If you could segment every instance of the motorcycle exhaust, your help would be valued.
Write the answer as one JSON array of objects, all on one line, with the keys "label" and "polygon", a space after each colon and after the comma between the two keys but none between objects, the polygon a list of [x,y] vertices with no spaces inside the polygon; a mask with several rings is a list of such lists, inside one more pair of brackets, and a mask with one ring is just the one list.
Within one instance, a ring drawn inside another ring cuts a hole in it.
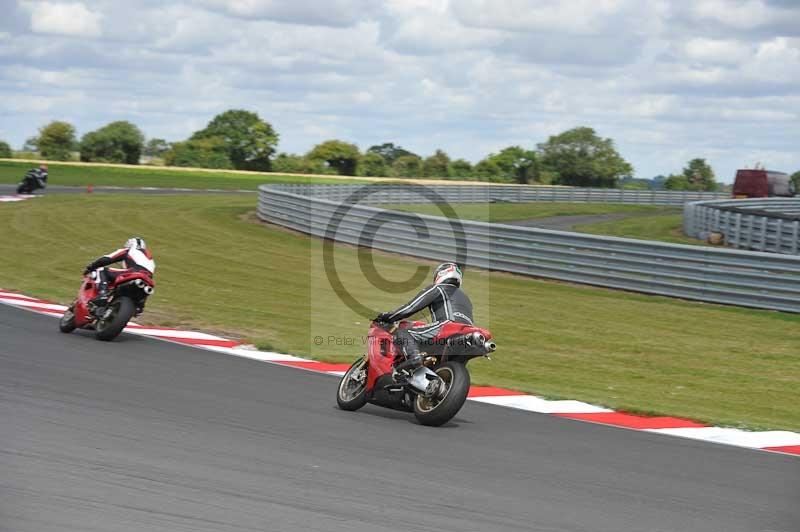
[{"label": "motorcycle exhaust", "polygon": [[470,342],[471,344],[480,346],[485,344],[486,340],[484,336],[481,333],[475,332],[473,334],[472,332],[472,337]]},{"label": "motorcycle exhaust", "polygon": [[493,352],[496,350],[496,346],[495,342],[491,341],[485,341],[483,345],[487,352]]},{"label": "motorcycle exhaust", "polygon": [[154,288],[148,285],[145,285],[143,289],[145,293],[145,294],[150,295],[154,292]]}]

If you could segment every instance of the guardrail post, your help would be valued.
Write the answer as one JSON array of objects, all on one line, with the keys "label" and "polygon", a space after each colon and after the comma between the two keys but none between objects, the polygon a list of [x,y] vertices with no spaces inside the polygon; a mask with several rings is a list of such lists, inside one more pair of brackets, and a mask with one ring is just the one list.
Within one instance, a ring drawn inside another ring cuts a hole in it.
[{"label": "guardrail post", "polygon": [[798,254],[798,246],[800,243],[800,221],[796,220],[793,223],[792,233],[791,254]]},{"label": "guardrail post", "polygon": [[734,246],[738,248],[740,247],[741,239],[741,226],[742,214],[739,212],[737,212],[735,217],[734,242]]}]

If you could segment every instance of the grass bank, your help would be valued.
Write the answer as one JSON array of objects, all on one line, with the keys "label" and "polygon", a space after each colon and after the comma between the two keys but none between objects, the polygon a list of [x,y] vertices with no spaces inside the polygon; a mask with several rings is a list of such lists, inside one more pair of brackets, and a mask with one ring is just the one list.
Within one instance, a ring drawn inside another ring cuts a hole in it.
[{"label": "grass bank", "polygon": [[[309,176],[267,174],[252,172],[232,172],[209,170],[191,170],[175,168],[156,168],[145,166],[137,166],[48,163],[49,171],[48,185],[85,186],[90,184],[96,186],[150,187],[234,190],[238,189],[255,190],[259,185],[267,183],[306,183],[310,184],[325,183],[361,183],[361,181],[333,177],[329,178]],[[5,161],[0,161],[0,184],[18,183],[26,172],[37,165],[30,162]]]},{"label": "grass bank", "polygon": [[[690,302],[469,270],[465,287],[475,303],[477,320],[494,331],[499,347],[493,361],[480,360],[471,365],[474,383],[503,386],[552,397],[573,398],[626,410],[676,415],[734,426],[800,430],[800,407],[795,399],[800,382],[800,316]],[[349,309],[333,291],[324,270],[319,241],[252,221],[253,199],[227,196],[50,196],[0,206],[0,286],[66,302],[73,298],[85,263],[116,247],[133,233],[146,237],[158,260],[157,289],[143,317],[151,323],[201,328],[247,339],[261,346],[326,360],[347,361],[362,353],[366,320]],[[370,303],[376,311],[397,307],[419,287],[417,283],[377,290],[361,272],[360,261],[368,252],[336,246],[335,266],[344,286],[356,300]],[[388,279],[408,280],[423,263],[378,253],[373,257],[377,272]],[[86,223],[88,212],[99,230],[87,238]]]},{"label": "grass bank", "polygon": [[[487,203],[483,204],[465,203],[454,203],[448,204],[459,218],[463,219],[498,223],[559,216],[594,215],[615,213],[652,215],[662,213],[673,213],[677,210],[672,207],[602,203],[530,202],[532,203]],[[432,204],[400,204],[380,206],[389,209],[439,216],[445,215],[439,206]]]},{"label": "grass bank", "polygon": [[703,241],[685,236],[682,229],[683,221],[682,214],[666,214],[653,216],[639,216],[613,221],[575,226],[575,230],[579,232],[639,239],[644,239],[683,244],[708,245]]},{"label": "grass bank", "polygon": [[[705,245],[704,242],[687,237],[682,233],[682,209],[678,207],[596,203],[574,203],[537,202],[533,203],[448,204],[460,219],[499,223],[564,216],[619,214],[627,216],[622,219],[577,225],[573,227],[574,231],[585,233],[686,244]],[[438,206],[429,204],[411,204],[407,205],[388,205],[384,207],[396,210],[441,216],[445,215]]]}]

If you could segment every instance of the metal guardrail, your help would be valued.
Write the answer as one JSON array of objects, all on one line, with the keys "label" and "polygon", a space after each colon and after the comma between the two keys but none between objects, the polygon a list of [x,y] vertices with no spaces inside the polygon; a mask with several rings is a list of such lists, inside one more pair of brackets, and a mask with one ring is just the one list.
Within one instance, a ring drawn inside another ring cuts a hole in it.
[{"label": "metal guardrail", "polygon": [[[451,260],[463,250],[463,261],[467,266],[673,297],[783,311],[800,312],[800,257],[610,237],[462,220],[454,227],[453,219],[393,211],[357,204],[342,203],[343,193],[335,188],[320,189],[314,185],[262,185],[259,190],[258,215],[260,219],[307,234],[355,245],[365,245],[365,240],[371,248],[433,260]],[[391,231],[379,230],[379,220],[392,222]],[[324,192],[336,197],[334,201],[318,197]],[[383,196],[384,200],[394,203],[401,201],[397,197]],[[374,202],[383,191],[379,191],[367,198]]]},{"label": "metal guardrail", "polygon": [[[668,191],[632,190],[522,185],[487,184],[479,185],[459,185],[455,184],[429,185],[425,184],[426,188],[433,191],[447,202],[454,203],[521,202],[549,201],[554,202],[592,202],[681,206],[690,201],[721,199],[730,197],[725,193],[686,191]],[[335,201],[342,201],[365,185],[306,185],[286,185],[286,191],[295,190],[304,195],[319,197]],[[419,196],[409,190],[415,186],[412,179],[408,183],[396,184],[378,184],[386,193],[376,193],[364,199],[363,203],[406,203],[420,200]]]},{"label": "metal guardrail", "polygon": [[800,198],[761,198],[755,199],[693,202],[684,205],[684,233],[689,236],[705,240],[711,232],[723,234],[724,243],[730,247],[783,254],[800,255]]}]

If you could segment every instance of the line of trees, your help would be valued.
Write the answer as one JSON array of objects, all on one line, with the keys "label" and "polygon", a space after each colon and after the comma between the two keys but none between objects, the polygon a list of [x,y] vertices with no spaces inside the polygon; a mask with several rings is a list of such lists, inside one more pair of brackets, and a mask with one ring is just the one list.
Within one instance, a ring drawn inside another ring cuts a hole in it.
[{"label": "line of trees", "polygon": [[[232,108],[217,115],[202,129],[195,132],[186,140],[171,143],[159,138],[147,139],[138,127],[128,121],[116,121],[85,134],[78,140],[74,126],[64,121],[54,121],[40,128],[38,135],[27,140],[23,149],[38,152],[44,159],[69,160],[74,152],[79,152],[81,161],[138,164],[143,156],[174,166],[283,172],[411,178],[463,179],[510,183],[536,183],[578,186],[639,188],[653,186],[646,181],[633,178],[634,168],[617,152],[612,139],[600,137],[591,127],[577,127],[553,136],[533,147],[509,146],[487,156],[475,164],[463,159],[453,159],[441,149],[424,158],[391,142],[371,146],[362,153],[355,144],[335,139],[320,143],[304,154],[277,153],[279,136],[272,126],[255,112]],[[682,173],[663,178],[658,185],[668,189],[714,190],[718,187],[713,171],[703,158],[690,160]],[[11,149],[6,143],[0,142],[0,157],[10,157]]]}]

